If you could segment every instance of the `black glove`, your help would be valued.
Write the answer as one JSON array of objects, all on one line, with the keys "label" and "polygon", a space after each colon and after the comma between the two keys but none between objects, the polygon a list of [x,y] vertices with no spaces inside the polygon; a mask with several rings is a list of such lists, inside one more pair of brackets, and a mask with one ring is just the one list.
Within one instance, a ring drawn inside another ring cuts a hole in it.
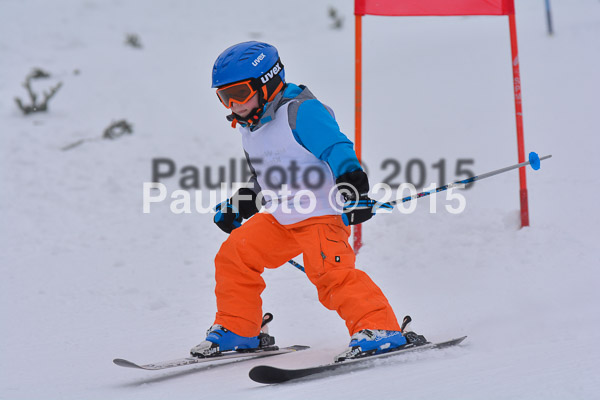
[{"label": "black glove", "polygon": [[231,233],[235,229],[241,226],[242,219],[247,219],[259,211],[256,205],[257,194],[253,191],[247,188],[241,188],[229,199],[217,205],[215,208],[216,213],[214,219],[215,224],[222,230],[227,233]]},{"label": "black glove", "polygon": [[346,225],[355,225],[360,224],[370,219],[374,214],[373,207],[377,204],[381,204],[369,198],[368,194],[369,190],[368,178],[365,172],[361,170],[346,173],[337,178],[336,183],[341,194],[346,201],[344,205],[342,218]]}]

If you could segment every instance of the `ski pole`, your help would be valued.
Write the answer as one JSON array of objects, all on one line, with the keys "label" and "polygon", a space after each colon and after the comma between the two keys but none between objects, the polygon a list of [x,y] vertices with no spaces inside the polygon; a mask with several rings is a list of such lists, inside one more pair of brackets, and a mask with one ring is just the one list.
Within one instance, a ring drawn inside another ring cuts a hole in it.
[{"label": "ski pole", "polygon": [[[530,152],[528,161],[503,168],[455,182],[447,184],[429,191],[424,191],[411,196],[406,197],[385,203],[379,203],[374,207],[378,208],[385,204],[391,206],[410,201],[430,195],[433,193],[438,193],[455,187],[462,188],[467,184],[519,168],[529,165],[535,170],[539,170],[541,166],[541,161],[551,158],[553,155],[547,155],[540,158],[536,152]],[[306,272],[303,266],[293,260],[289,260],[288,263],[289,263],[301,271]]]},{"label": "ski pole", "polygon": [[430,191],[424,191],[411,196],[406,197],[385,203],[378,203],[381,205],[388,205],[392,206],[427,196],[433,193],[441,192],[455,187],[462,188],[467,184],[506,172],[515,169],[529,165],[531,165],[533,170],[539,170],[541,166],[541,161],[552,157],[552,155],[547,155],[540,158],[536,152],[530,152],[528,161],[503,168],[455,182],[446,184]]},{"label": "ski pole", "polygon": [[293,260],[289,260],[288,263],[300,270],[300,271],[305,272],[305,271],[304,267],[300,264],[296,262]]}]

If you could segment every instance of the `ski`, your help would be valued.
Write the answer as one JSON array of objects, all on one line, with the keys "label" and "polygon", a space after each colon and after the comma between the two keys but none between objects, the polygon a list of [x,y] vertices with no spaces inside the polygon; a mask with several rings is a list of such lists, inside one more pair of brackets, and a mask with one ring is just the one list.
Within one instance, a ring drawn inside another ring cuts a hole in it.
[{"label": "ski", "polygon": [[310,346],[297,345],[287,347],[270,349],[258,350],[250,352],[240,352],[232,351],[218,356],[202,358],[198,357],[187,357],[168,361],[164,361],[142,365],[123,359],[118,358],[113,360],[114,364],[123,367],[147,370],[159,370],[196,364],[215,362],[225,360],[238,361],[258,358],[279,355],[308,349]]},{"label": "ski", "polygon": [[439,343],[427,343],[422,345],[407,347],[381,354],[362,357],[357,359],[353,359],[340,362],[299,369],[285,369],[263,365],[252,368],[249,373],[249,377],[254,381],[265,384],[281,383],[310,376],[318,375],[329,371],[346,369],[351,370],[353,366],[366,363],[373,360],[395,356],[411,352],[423,351],[431,349],[439,349],[457,345],[464,341],[466,336]]}]

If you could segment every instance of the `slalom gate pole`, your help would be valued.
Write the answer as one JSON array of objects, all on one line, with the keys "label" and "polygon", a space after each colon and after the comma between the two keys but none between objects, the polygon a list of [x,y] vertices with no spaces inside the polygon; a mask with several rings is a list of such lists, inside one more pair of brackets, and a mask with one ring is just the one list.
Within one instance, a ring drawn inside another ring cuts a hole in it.
[{"label": "slalom gate pole", "polygon": [[[516,16],[514,12],[508,15],[511,47],[514,97],[516,130],[517,136],[517,146],[518,160],[520,163],[525,161],[524,127],[523,122],[523,116],[522,97],[520,67],[518,52],[516,20]],[[528,196],[526,180],[526,171],[524,168],[519,170],[520,196],[520,205],[521,227],[529,226]]]},{"label": "slalom gate pole", "polygon": [[[377,208],[384,204],[393,206],[420,198],[428,196],[434,193],[445,191],[452,188],[463,188],[467,184],[507,172],[519,168],[531,165],[533,170],[539,170],[541,166],[541,161],[551,158],[553,155],[548,155],[540,157],[534,152],[530,152],[528,161],[520,163],[496,170],[455,182],[446,184],[430,191],[424,191],[411,196],[406,197],[385,203],[379,203],[374,206]],[[301,271],[306,272],[303,266],[292,259],[287,262]]]},{"label": "slalom gate pole", "polygon": [[[355,151],[359,164],[362,160],[362,15],[355,15]],[[362,225],[355,225],[353,229],[353,246],[355,254],[357,254],[362,246]]]},{"label": "slalom gate pole", "polygon": [[545,0],[545,4],[546,14],[547,25],[548,35],[552,36],[554,32],[553,33],[552,17],[551,13],[550,0]]}]

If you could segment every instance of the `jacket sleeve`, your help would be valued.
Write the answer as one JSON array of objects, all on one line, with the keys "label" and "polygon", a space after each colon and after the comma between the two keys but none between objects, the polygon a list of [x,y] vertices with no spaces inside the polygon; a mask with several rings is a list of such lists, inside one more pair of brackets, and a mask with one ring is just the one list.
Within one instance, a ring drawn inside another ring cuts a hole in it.
[{"label": "jacket sleeve", "polygon": [[348,172],[362,169],[355,153],[353,143],[341,132],[332,112],[316,99],[311,99],[299,103],[291,104],[288,110],[291,128],[297,142],[321,160],[327,162],[336,178]]}]

